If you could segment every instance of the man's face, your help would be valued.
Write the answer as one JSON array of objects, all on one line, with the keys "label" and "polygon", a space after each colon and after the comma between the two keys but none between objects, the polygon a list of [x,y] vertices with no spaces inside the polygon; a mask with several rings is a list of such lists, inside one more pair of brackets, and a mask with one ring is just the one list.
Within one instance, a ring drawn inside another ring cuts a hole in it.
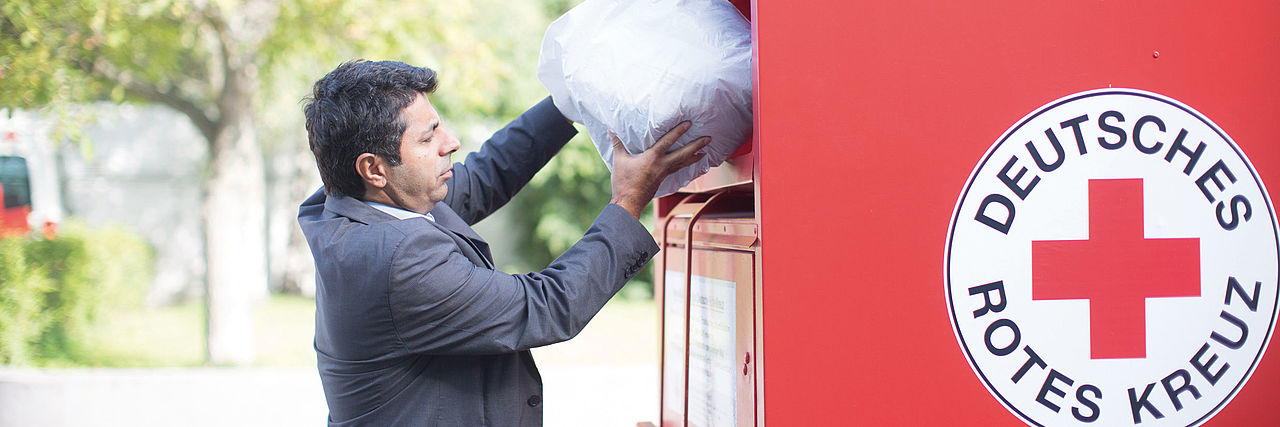
[{"label": "man's face", "polygon": [[387,175],[388,182],[384,190],[399,207],[419,213],[426,213],[447,194],[446,180],[452,177],[451,154],[460,147],[459,141],[441,122],[440,117],[425,95],[419,93],[417,98],[400,113],[406,125],[400,144],[401,165],[389,167]]}]

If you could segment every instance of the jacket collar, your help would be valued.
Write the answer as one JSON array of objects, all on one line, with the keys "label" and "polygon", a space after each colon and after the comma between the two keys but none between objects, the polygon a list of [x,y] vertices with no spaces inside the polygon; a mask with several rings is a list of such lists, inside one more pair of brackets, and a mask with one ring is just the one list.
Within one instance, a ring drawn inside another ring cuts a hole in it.
[{"label": "jacket collar", "polygon": [[337,197],[330,196],[326,194],[324,204],[325,210],[337,215],[349,218],[354,221],[366,224],[374,224],[398,219],[386,213],[380,211],[366,204],[362,201],[356,198],[343,196]]},{"label": "jacket collar", "polygon": [[[346,217],[354,221],[366,224],[374,224],[398,220],[398,218],[372,207],[360,200],[353,197],[328,197],[321,192],[321,197],[325,197],[324,205],[326,210],[334,214]],[[469,225],[446,204],[439,201],[430,212],[435,219],[433,225],[477,241],[484,241]]]}]

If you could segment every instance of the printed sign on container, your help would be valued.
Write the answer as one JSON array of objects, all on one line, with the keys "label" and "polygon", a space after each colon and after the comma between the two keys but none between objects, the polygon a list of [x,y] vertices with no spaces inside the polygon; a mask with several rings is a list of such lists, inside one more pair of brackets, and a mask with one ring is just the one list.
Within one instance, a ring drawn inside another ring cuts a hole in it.
[{"label": "printed sign on container", "polygon": [[1211,418],[1242,389],[1265,351],[1276,320],[1280,252],[1275,215],[1265,187],[1245,155],[1226,133],[1201,113],[1173,99],[1154,93],[1129,89],[1101,89],[1066,96],[1030,113],[1002,135],[980,161],[959,197],[949,232],[945,258],[946,294],[956,336],[976,374],[998,400],[1021,419],[1033,425],[1197,425]]}]

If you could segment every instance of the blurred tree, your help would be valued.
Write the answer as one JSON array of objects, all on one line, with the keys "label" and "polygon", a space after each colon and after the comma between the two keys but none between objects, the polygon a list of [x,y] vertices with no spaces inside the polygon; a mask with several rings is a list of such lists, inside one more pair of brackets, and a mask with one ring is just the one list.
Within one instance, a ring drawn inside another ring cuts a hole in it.
[{"label": "blurred tree", "polygon": [[[40,0],[5,0],[0,13],[0,108],[62,108],[74,103],[104,100],[160,103],[186,115],[203,136],[209,150],[202,214],[206,244],[207,356],[213,364],[247,364],[253,357],[249,307],[266,290],[263,153],[257,134],[266,133],[305,150],[305,137],[300,135],[298,100],[307,93],[310,84],[341,61],[356,57],[389,57],[434,67],[442,75],[440,114],[465,123],[478,117],[508,119],[541,96],[532,74],[541,33],[547,21],[543,5],[484,0],[449,2],[416,1],[262,0],[75,0],[60,3]],[[259,115],[288,110],[284,115]]]},{"label": "blurred tree", "polygon": [[273,28],[280,5],[268,0],[250,0],[234,7],[226,2],[148,1],[84,1],[54,2],[18,0],[5,2],[0,27],[5,55],[0,61],[0,97],[6,107],[24,108],[110,98],[119,102],[127,98],[163,104],[186,115],[205,138],[210,155],[205,174],[204,201],[199,210],[204,222],[208,316],[208,358],[213,363],[249,363],[253,358],[249,311],[252,300],[266,294],[263,211],[263,158],[255,135],[252,97],[258,86],[258,51]]}]

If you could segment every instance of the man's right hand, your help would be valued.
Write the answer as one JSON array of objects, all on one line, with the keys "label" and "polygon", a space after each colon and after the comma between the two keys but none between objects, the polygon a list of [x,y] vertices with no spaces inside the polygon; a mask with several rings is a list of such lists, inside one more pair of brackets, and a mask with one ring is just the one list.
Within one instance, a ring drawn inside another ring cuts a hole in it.
[{"label": "man's right hand", "polygon": [[677,150],[668,152],[673,144],[691,127],[691,123],[685,120],[663,135],[652,147],[637,155],[630,154],[616,136],[610,133],[613,145],[612,169],[612,198],[610,203],[618,204],[639,219],[642,212],[654,196],[659,185],[668,175],[701,159],[706,153],[699,152],[710,142],[710,136],[705,136],[693,141]]}]

